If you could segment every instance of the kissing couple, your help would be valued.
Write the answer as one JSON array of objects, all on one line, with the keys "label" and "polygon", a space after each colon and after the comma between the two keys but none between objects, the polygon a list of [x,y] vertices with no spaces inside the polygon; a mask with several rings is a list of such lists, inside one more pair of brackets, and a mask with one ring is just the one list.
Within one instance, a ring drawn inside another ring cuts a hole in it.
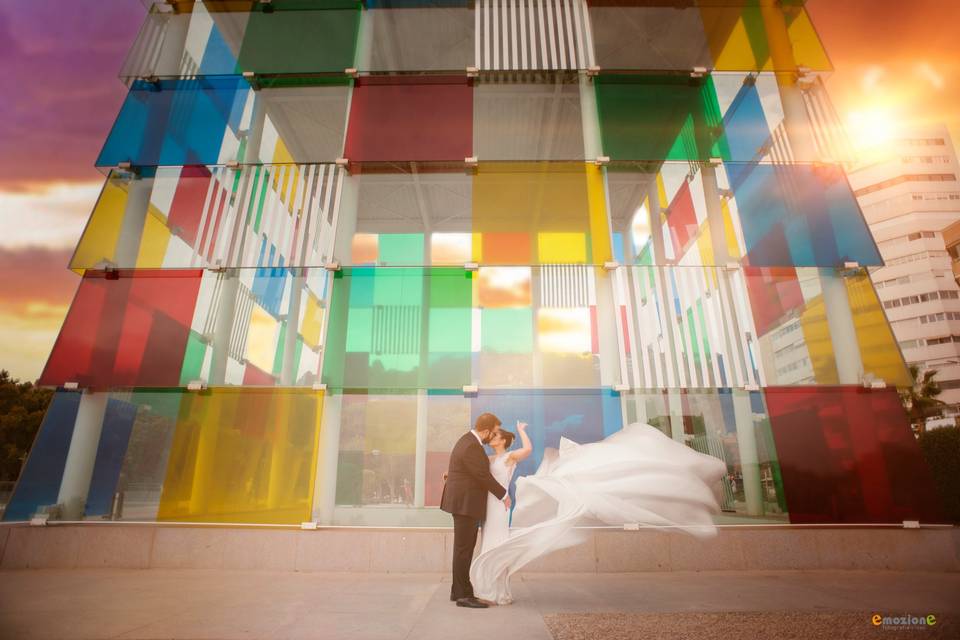
[{"label": "kissing couple", "polygon": [[[700,453],[647,424],[633,423],[596,442],[581,445],[561,436],[558,448],[545,448],[536,473],[516,479],[516,505],[512,505],[508,489],[517,464],[534,452],[525,422],[516,422],[517,434],[504,430],[498,416],[485,412],[476,419],[474,428],[462,435],[451,452],[440,508],[453,516],[454,537],[450,599],[461,607],[480,608],[511,603],[510,576],[529,562],[554,550],[576,545],[590,538],[588,527],[631,524],[647,528],[672,528],[705,539],[717,535],[712,515],[719,512],[720,483],[727,472],[726,464],[718,458]],[[483,527],[480,554],[473,558],[481,522]],[[495,455],[487,456],[484,445],[491,446]],[[522,446],[511,450],[518,434]]]}]

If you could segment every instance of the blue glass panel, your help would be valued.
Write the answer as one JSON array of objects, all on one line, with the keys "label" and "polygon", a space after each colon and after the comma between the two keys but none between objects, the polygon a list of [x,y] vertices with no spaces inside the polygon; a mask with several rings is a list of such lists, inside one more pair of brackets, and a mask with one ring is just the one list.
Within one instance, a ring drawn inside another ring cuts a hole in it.
[{"label": "blue glass panel", "polygon": [[176,165],[217,164],[225,133],[228,127],[236,128],[249,91],[248,83],[239,75],[188,79],[162,79],[155,82],[140,80],[134,82],[97,161],[97,166],[112,166],[128,161],[135,165]]},{"label": "blue glass panel", "polygon": [[841,168],[833,165],[791,165],[747,164],[734,169],[735,181],[731,180],[747,250],[747,260],[751,266],[809,266],[834,267],[845,261],[855,261],[865,266],[882,265],[881,257]]},{"label": "blue glass panel", "polygon": [[[746,82],[742,87],[724,115],[724,124],[731,157],[740,160],[761,159],[764,154],[762,150],[767,144],[770,138],[770,131],[755,84]],[[727,172],[731,184],[739,182],[742,173],[748,165],[728,165]]]},{"label": "blue glass panel", "polygon": [[529,423],[528,432],[533,448],[533,454],[517,466],[516,477],[533,474],[542,461],[545,448],[559,448],[561,436],[582,444],[599,441],[623,427],[619,394],[607,388],[589,389],[537,390],[481,390],[477,396],[471,399],[471,424],[475,423],[477,417],[484,412],[494,413],[501,420],[503,429],[516,433],[517,420]]},{"label": "blue glass panel", "polygon": [[79,392],[57,391],[48,408],[20,477],[4,514],[4,521],[28,520],[40,506],[56,504],[67,455],[72,437],[81,396]]},{"label": "blue glass panel", "polygon": [[109,399],[106,409],[85,511],[86,516],[108,515],[111,509],[112,497],[117,488],[121,469],[137,412],[137,405],[127,402],[114,399]]},{"label": "blue glass panel", "polygon": [[201,61],[198,75],[231,75],[237,73],[237,61],[215,23],[212,29]]}]

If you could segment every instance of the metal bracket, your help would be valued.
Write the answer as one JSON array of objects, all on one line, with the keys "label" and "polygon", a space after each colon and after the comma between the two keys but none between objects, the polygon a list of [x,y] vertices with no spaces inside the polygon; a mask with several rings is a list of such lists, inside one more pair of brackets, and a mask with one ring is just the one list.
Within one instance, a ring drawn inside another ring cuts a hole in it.
[{"label": "metal bracket", "polygon": [[466,74],[468,78],[477,78],[480,72],[479,68],[474,66],[467,66],[466,69]]},{"label": "metal bracket", "polygon": [[346,68],[344,71],[345,75],[346,75],[352,78],[358,78],[359,76],[359,72],[357,68]]},{"label": "metal bracket", "polygon": [[328,271],[341,271],[341,266],[339,261],[334,260],[324,264],[324,268]]},{"label": "metal bracket", "polygon": [[259,91],[261,87],[255,73],[251,71],[244,71],[241,76],[250,84],[251,88],[255,91]]},{"label": "metal bracket", "polygon": [[615,261],[607,261],[603,263],[603,268],[607,271],[614,271],[621,266],[619,262]]},{"label": "metal bracket", "polygon": [[618,384],[613,386],[613,391],[620,393],[629,392],[631,389],[629,385],[623,384]]},{"label": "metal bracket", "polygon": [[607,166],[611,160],[609,156],[598,156],[594,161],[595,166]]},{"label": "metal bracket", "polygon": [[201,380],[193,380],[188,383],[187,388],[188,391],[198,392],[203,391],[207,389],[207,385],[205,381]]},{"label": "metal bracket", "polygon": [[462,389],[463,395],[468,396],[472,395],[474,396],[478,394],[479,390],[478,385],[463,385]]},{"label": "metal bracket", "polygon": [[706,76],[708,72],[707,68],[702,66],[694,67],[690,73],[690,78],[702,78]]},{"label": "metal bracket", "polygon": [[316,383],[312,385],[312,389],[315,391],[324,391],[327,389],[327,385],[324,383]]},{"label": "metal bracket", "polygon": [[598,76],[601,72],[601,67],[596,65],[591,65],[586,70],[586,76],[592,78]]},{"label": "metal bracket", "polygon": [[479,264],[476,262],[468,262],[463,264],[466,271],[475,272],[479,270]]}]

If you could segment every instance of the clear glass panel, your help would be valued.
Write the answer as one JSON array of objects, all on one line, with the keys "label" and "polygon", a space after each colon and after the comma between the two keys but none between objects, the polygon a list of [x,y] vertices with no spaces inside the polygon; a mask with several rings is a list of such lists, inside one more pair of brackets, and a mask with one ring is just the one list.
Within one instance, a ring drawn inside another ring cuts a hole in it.
[{"label": "clear glass panel", "polygon": [[792,523],[901,523],[905,520],[942,523],[944,519],[930,474],[895,389],[870,390],[854,387],[817,387],[789,389],[769,388],[765,392],[773,435],[779,455],[787,504]]},{"label": "clear glass panel", "polygon": [[514,78],[504,79],[497,76],[481,78],[474,87],[474,99],[473,146],[475,155],[481,160],[571,160],[584,158],[583,127],[580,105],[580,87],[577,75],[565,76],[544,76],[520,82]]},{"label": "clear glass panel", "polygon": [[366,71],[462,71],[474,64],[474,11],[464,6],[452,6],[421,8],[413,6],[389,9],[368,7],[363,28],[367,31],[370,42],[369,53],[362,52],[356,63],[357,68]]},{"label": "clear glass panel", "polygon": [[413,161],[462,161],[472,155],[473,91],[465,76],[444,76],[418,77],[387,76],[359,78],[355,83],[350,108],[350,116],[344,155],[354,162]]},{"label": "clear glass panel", "polygon": [[667,435],[703,453],[723,460],[728,465],[728,473],[719,488],[722,514],[716,518],[716,522],[736,521],[736,517],[745,516],[755,521],[785,522],[787,516],[783,483],[770,429],[769,418],[762,393],[717,389],[659,389],[637,390],[622,394],[627,423],[640,422],[655,426]]},{"label": "clear glass panel", "polygon": [[792,269],[634,266],[617,274],[614,288],[626,322],[622,342],[626,354],[625,371],[632,387],[645,388],[667,387],[679,388],[837,384],[836,358],[850,345],[837,346],[832,339],[822,287],[840,277],[851,305],[829,309],[843,322],[852,322],[865,375],[898,386],[910,385],[910,378],[889,326],[878,320],[883,311],[863,269],[841,275],[831,270],[804,268]]},{"label": "clear glass panel", "polygon": [[[177,387],[197,380],[218,385],[271,386],[312,386],[318,379],[326,305],[327,272],[323,270],[289,270],[273,261],[274,266],[225,272],[186,270],[87,271],[39,382],[53,386],[75,381],[85,387]],[[291,318],[296,318],[295,330],[290,328]],[[229,309],[233,312],[222,316],[222,309]],[[268,256],[266,245],[262,247],[263,256]]]},{"label": "clear glass panel", "polygon": [[335,165],[245,165],[235,168],[211,166],[161,167],[134,177],[124,172],[111,172],[70,263],[72,269],[134,268],[249,267],[284,265],[324,265],[333,254],[333,221],[345,171]]},{"label": "clear glass panel", "polygon": [[622,422],[619,396],[607,388],[590,389],[540,390],[523,389],[501,390],[482,390],[474,397],[465,397],[460,391],[426,390],[405,392],[363,391],[355,390],[330,396],[327,401],[339,403],[341,412],[340,443],[334,523],[339,525],[372,526],[449,526],[449,515],[438,509],[443,487],[442,473],[446,472],[452,447],[481,413],[492,412],[502,420],[505,429],[515,431],[518,419],[527,422],[534,453],[518,466],[515,477],[534,473],[542,460],[546,448],[558,448],[562,436],[580,443],[595,442],[621,429]]},{"label": "clear glass panel", "polygon": [[601,352],[599,334],[615,332],[614,318],[598,311],[596,288],[609,286],[608,275],[589,266],[481,267],[475,272],[454,268],[349,268],[335,274],[322,381],[331,388],[390,389],[459,389],[465,385],[478,384],[482,388],[520,387],[549,388],[588,387],[617,377],[615,351]]}]

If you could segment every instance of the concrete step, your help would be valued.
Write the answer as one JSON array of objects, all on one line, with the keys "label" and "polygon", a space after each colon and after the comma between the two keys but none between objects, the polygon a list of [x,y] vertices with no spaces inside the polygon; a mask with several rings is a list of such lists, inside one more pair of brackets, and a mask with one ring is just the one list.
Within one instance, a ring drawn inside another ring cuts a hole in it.
[{"label": "concrete step", "polygon": [[[0,569],[50,568],[61,569],[92,568],[262,570],[307,572],[442,573],[449,570],[453,536],[452,529],[321,528],[316,530],[189,525],[109,523],[80,523],[33,526],[18,524],[0,526]],[[960,530],[954,527],[910,529],[870,527],[854,528],[779,527],[724,527],[715,539],[701,540],[683,533],[663,530],[638,530],[593,529],[586,543],[545,556],[524,568],[523,573],[614,573],[655,571],[872,570],[960,572]]]}]

